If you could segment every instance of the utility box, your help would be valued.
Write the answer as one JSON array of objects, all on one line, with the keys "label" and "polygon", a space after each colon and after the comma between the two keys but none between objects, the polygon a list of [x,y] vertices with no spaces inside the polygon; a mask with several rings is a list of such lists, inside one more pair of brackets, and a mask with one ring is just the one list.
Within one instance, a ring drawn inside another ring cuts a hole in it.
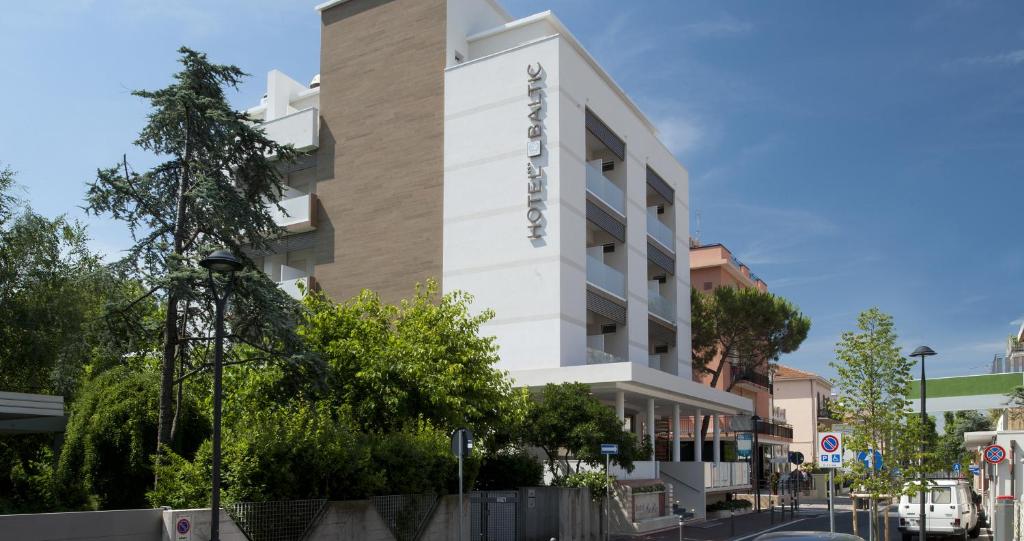
[{"label": "utility box", "polygon": [[999,496],[995,504],[993,526],[993,541],[1013,541],[1014,533],[1014,520],[1015,502],[1013,496]]}]

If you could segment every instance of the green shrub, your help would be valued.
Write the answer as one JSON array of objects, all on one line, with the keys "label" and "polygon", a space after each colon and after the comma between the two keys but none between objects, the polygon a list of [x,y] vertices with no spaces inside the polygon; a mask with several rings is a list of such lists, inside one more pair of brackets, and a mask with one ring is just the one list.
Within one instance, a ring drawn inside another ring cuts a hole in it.
[{"label": "green shrub", "polygon": [[735,499],[733,500],[725,500],[713,503],[706,507],[707,512],[734,510],[739,510],[752,507],[752,501]]},{"label": "green shrub", "polygon": [[593,499],[598,500],[605,497],[608,486],[606,479],[614,483],[615,477],[606,478],[605,472],[601,471],[584,471],[586,472],[573,473],[566,476],[560,480],[560,486],[582,488],[589,488]]},{"label": "green shrub", "polygon": [[[159,374],[153,369],[132,369],[122,366],[110,369],[86,383],[81,394],[73,405],[56,474],[56,482],[61,488],[61,504],[67,508],[96,507],[103,509],[121,509],[146,507],[146,492],[153,484],[152,456],[156,449]],[[191,457],[209,433],[209,426],[191,393],[185,392],[178,414],[175,448],[185,457]]]},{"label": "green shrub", "polygon": [[521,450],[506,452],[500,452],[484,458],[476,484],[476,490],[509,490],[527,486],[539,486],[543,480],[543,466],[536,458]]},{"label": "green shrub", "polygon": [[634,494],[645,493],[661,492],[665,491],[665,485],[661,483],[656,483],[656,484],[636,486],[631,489]]}]

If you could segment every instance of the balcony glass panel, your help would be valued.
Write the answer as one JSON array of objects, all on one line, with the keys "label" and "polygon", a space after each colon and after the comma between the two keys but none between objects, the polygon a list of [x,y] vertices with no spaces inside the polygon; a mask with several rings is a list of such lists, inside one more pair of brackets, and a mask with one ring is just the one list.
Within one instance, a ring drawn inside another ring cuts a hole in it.
[{"label": "balcony glass panel", "polygon": [[649,354],[649,367],[660,370],[661,368],[662,356],[659,354]]},{"label": "balcony glass panel", "polygon": [[653,291],[648,291],[648,298],[649,312],[667,321],[675,323],[675,310],[674,303],[662,296],[658,293]]},{"label": "balcony glass panel", "polygon": [[604,351],[591,348],[587,348],[587,364],[599,364],[616,363],[627,362],[622,358]]},{"label": "balcony glass panel", "polygon": [[266,136],[270,139],[280,144],[292,144],[296,150],[303,151],[311,150],[318,147],[319,114],[317,108],[310,108],[289,114],[261,124]]},{"label": "balcony glass panel", "polygon": [[674,235],[670,228],[660,221],[655,212],[647,212],[647,231],[649,236],[671,252],[675,253],[674,242]]},{"label": "balcony glass panel", "polygon": [[301,299],[305,293],[302,292],[310,292],[311,277],[301,277],[299,278],[288,279],[278,282],[278,287],[294,299]]},{"label": "balcony glass panel", "polygon": [[625,300],[625,278],[623,274],[617,270],[609,266],[595,257],[588,255],[587,260],[587,281],[591,284],[597,287],[621,298]]},{"label": "balcony glass panel", "polygon": [[604,175],[596,166],[586,164],[586,182],[587,190],[604,202],[621,215],[625,217],[625,201],[624,192]]}]

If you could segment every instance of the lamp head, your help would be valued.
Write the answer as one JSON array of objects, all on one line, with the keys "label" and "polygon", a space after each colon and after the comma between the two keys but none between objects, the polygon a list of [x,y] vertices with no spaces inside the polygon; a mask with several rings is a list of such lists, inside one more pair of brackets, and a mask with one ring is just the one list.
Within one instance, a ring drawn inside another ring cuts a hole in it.
[{"label": "lamp head", "polygon": [[243,265],[241,261],[228,250],[221,249],[213,252],[200,261],[200,265],[212,272],[223,274],[235,272],[241,269]]},{"label": "lamp head", "polygon": [[927,346],[920,346],[913,351],[909,356],[916,357],[923,357],[936,355],[936,352]]}]

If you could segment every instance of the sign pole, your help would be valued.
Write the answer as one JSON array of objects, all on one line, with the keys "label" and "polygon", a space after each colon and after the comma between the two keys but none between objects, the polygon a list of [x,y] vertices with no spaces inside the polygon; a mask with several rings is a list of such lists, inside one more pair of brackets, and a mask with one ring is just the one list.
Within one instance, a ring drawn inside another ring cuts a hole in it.
[{"label": "sign pole", "polygon": [[834,468],[829,468],[829,475],[828,485],[829,489],[829,514],[830,532],[835,534],[835,524],[834,501],[835,494],[834,485]]},{"label": "sign pole", "polygon": [[463,533],[464,513],[463,484],[463,466],[464,444],[464,432],[460,429],[458,432],[458,465],[459,487],[459,541],[463,541],[464,537]]},{"label": "sign pole", "polygon": [[610,520],[610,478],[609,474],[610,458],[610,454],[605,454],[606,458],[606,488],[605,511],[605,540],[609,540]]}]

